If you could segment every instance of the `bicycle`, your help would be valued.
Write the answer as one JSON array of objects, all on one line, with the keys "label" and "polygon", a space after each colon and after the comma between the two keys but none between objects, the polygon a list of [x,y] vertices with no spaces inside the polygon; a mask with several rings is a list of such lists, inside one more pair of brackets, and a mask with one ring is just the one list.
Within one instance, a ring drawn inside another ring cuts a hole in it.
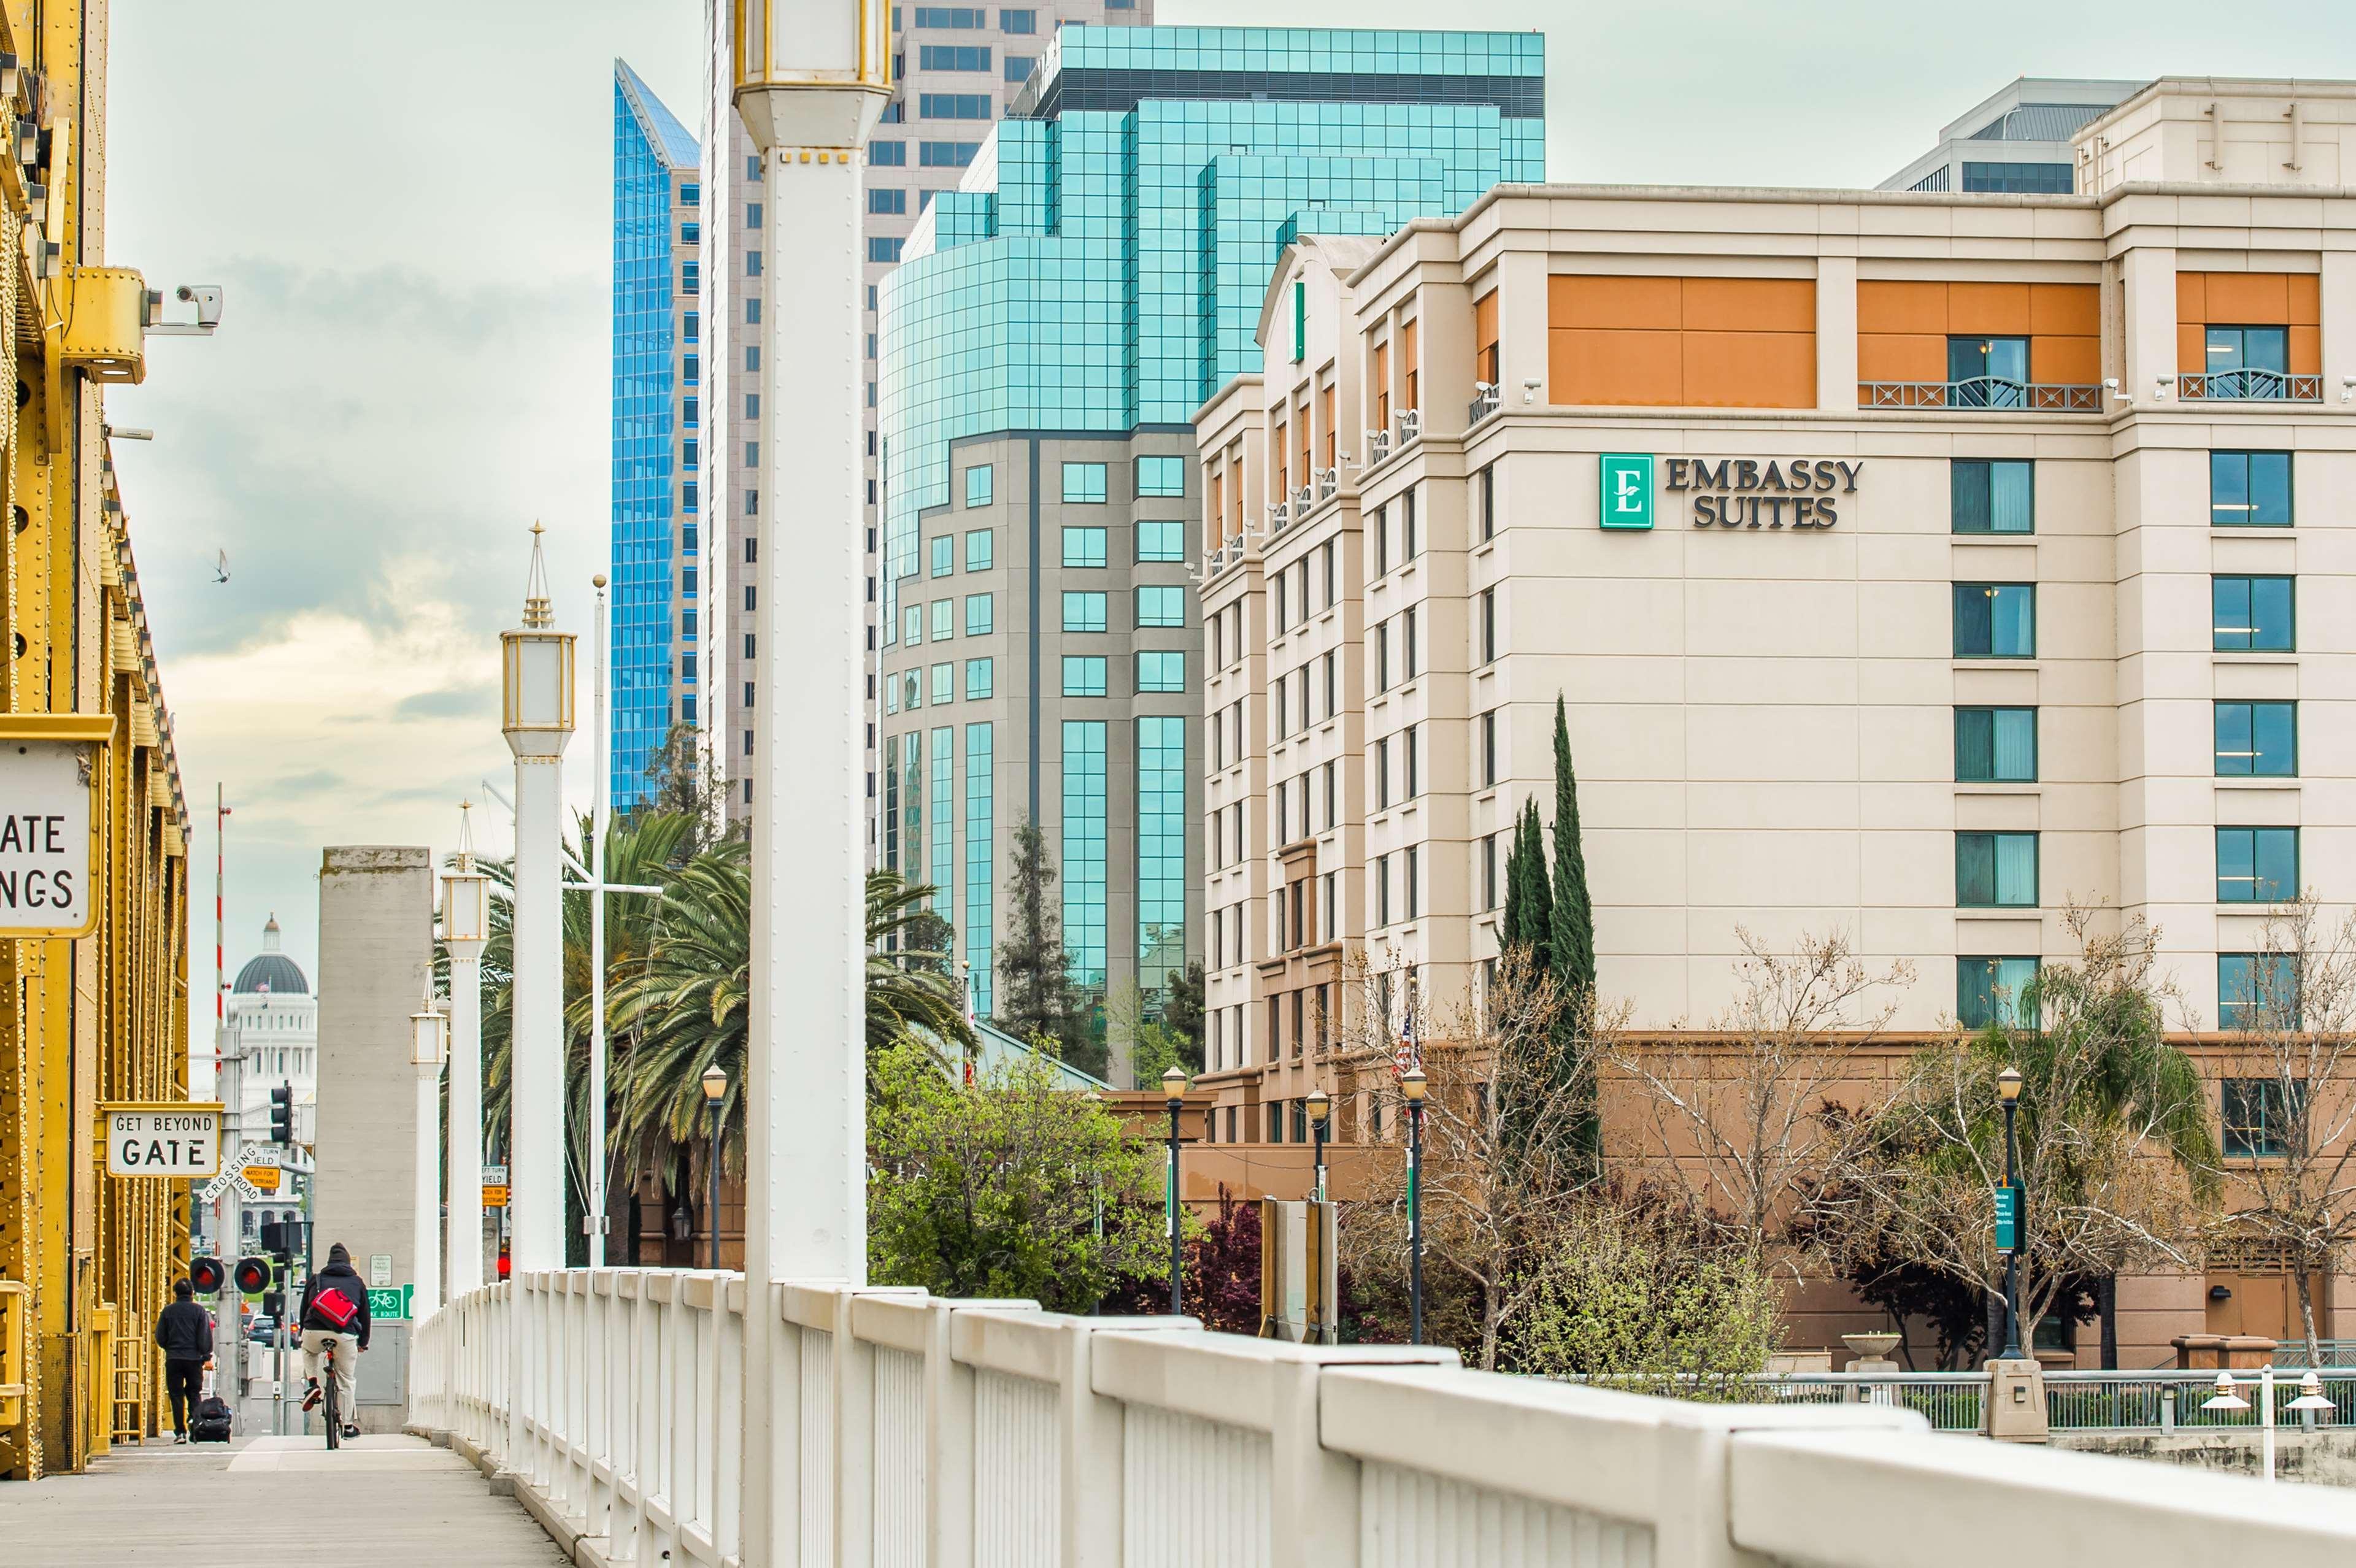
[{"label": "bicycle", "polygon": [[339,1341],[332,1337],[323,1349],[321,1382],[325,1416],[327,1446],[330,1451],[338,1450],[341,1442],[342,1416],[338,1408],[336,1357]]}]

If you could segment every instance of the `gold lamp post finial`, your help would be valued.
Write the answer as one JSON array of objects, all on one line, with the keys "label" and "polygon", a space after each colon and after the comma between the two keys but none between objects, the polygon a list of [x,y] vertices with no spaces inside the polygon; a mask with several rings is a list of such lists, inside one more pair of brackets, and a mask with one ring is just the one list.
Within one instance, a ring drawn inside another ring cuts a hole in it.
[{"label": "gold lamp post finial", "polygon": [[552,627],[553,618],[542,549],[543,525],[536,518],[530,530],[533,537],[531,557],[528,575],[523,623],[525,629],[543,629]]}]

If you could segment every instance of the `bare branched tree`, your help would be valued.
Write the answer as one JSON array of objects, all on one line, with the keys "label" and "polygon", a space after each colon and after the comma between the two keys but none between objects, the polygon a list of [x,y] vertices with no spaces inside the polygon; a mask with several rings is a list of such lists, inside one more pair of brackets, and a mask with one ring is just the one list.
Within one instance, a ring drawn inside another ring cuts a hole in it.
[{"label": "bare branched tree", "polygon": [[1804,937],[1790,955],[1771,951],[1747,930],[1737,929],[1744,955],[1736,966],[1737,1000],[1700,1032],[1676,1027],[1662,1040],[1626,1039],[1612,1059],[1642,1092],[1637,1127],[1644,1157],[1681,1172],[1702,1222],[1762,1266],[1806,1191],[1843,1158],[1860,1122],[1822,1114],[1829,1097],[1858,1079],[1861,1060],[1876,1050],[1915,974],[1903,960],[1878,972],[1856,958],[1845,936]]},{"label": "bare branched tree", "polygon": [[[1596,1179],[1591,1149],[1592,1090],[1599,1062],[1618,1045],[1625,1008],[1598,1015],[1590,998],[1568,995],[1518,949],[1507,950],[1484,994],[1431,1014],[1422,997],[1408,992],[1399,1005],[1413,1008],[1427,1080],[1422,1190],[1427,1270],[1447,1270],[1471,1296],[1478,1318],[1478,1364],[1494,1370],[1500,1338],[1529,1307],[1547,1257],[1559,1248],[1571,1207]],[[1404,1179],[1370,1203],[1376,1223],[1344,1223],[1342,1236],[1356,1236],[1356,1265],[1395,1274],[1404,1268]],[[1390,987],[1363,970],[1355,979],[1365,994],[1348,1046],[1387,1056],[1398,1037],[1400,1020],[1386,1014]],[[1404,1134],[1404,1100],[1388,1074],[1377,1093],[1385,1123]]]},{"label": "bare branched tree", "polygon": [[2157,973],[2154,933],[2137,917],[2115,934],[2103,933],[2088,911],[2073,910],[2065,918],[2083,952],[2078,962],[2046,965],[2016,1010],[2019,1022],[1997,1022],[1977,1035],[1917,1052],[1893,1096],[1868,1120],[1812,1204],[1813,1228],[1834,1253],[1865,1250],[1928,1265],[1973,1287],[1992,1302],[2004,1293],[2005,1254],[1995,1245],[1995,1194],[2006,1182],[2007,1155],[1997,1076],[2008,1064],[2023,1074],[2019,1119],[2023,1329],[2038,1322],[2070,1283],[2194,1264],[2210,1136],[2198,1072],[2179,1050],[2165,1042],[2163,1019],[2173,996]]},{"label": "bare branched tree", "polygon": [[2319,1364],[2314,1293],[2317,1276],[2344,1271],[2356,1260],[2356,918],[2328,929],[2311,896],[2287,904],[2267,920],[2263,948],[2249,963],[2247,980],[2221,997],[2222,1022],[2235,1039],[2222,1075],[2222,1153],[2214,1168],[2226,1195],[2213,1240],[2220,1250],[2256,1245],[2292,1272],[2310,1366]]}]

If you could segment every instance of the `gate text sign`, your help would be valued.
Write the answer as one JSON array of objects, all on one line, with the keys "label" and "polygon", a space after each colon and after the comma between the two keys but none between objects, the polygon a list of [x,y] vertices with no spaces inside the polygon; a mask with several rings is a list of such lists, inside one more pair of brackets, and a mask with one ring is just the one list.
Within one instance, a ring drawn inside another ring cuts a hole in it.
[{"label": "gate text sign", "polygon": [[1863,462],[1804,459],[1708,459],[1673,457],[1663,460],[1665,490],[1691,494],[1693,527],[1810,529],[1834,527],[1838,521],[1838,496],[1855,494]]},{"label": "gate text sign", "polygon": [[80,936],[93,925],[96,843],[92,829],[91,747],[80,742],[40,740],[0,741],[0,937]]},{"label": "gate text sign", "polygon": [[108,1170],[112,1176],[154,1176],[184,1179],[211,1178],[220,1172],[219,1105],[102,1105],[105,1119]]}]

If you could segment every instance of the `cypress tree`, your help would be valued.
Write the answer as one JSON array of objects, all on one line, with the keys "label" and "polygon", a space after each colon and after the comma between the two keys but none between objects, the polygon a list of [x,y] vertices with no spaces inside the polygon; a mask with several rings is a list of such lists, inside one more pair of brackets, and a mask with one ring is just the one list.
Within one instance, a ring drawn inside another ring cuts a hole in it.
[{"label": "cypress tree", "polygon": [[1521,863],[1520,893],[1516,913],[1519,920],[1509,933],[1511,940],[1526,950],[1534,971],[1546,972],[1552,970],[1552,899],[1545,852],[1543,828],[1534,798],[1526,803],[1516,834],[1516,855]]},{"label": "cypress tree", "polygon": [[1069,961],[1061,939],[1059,912],[1051,896],[1057,875],[1043,835],[1035,824],[1026,819],[1017,825],[1012,840],[1012,868],[1006,886],[1008,925],[992,955],[996,989],[992,1023],[1023,1040],[1046,1038],[1057,1041],[1067,1060],[1083,1046],[1078,1003],[1069,978]]},{"label": "cypress tree", "polygon": [[1558,693],[1553,741],[1556,779],[1556,804],[1551,907],[1549,926],[1551,970],[1567,993],[1591,992],[1596,980],[1593,921],[1582,848],[1575,775],[1570,755],[1564,700]]}]

